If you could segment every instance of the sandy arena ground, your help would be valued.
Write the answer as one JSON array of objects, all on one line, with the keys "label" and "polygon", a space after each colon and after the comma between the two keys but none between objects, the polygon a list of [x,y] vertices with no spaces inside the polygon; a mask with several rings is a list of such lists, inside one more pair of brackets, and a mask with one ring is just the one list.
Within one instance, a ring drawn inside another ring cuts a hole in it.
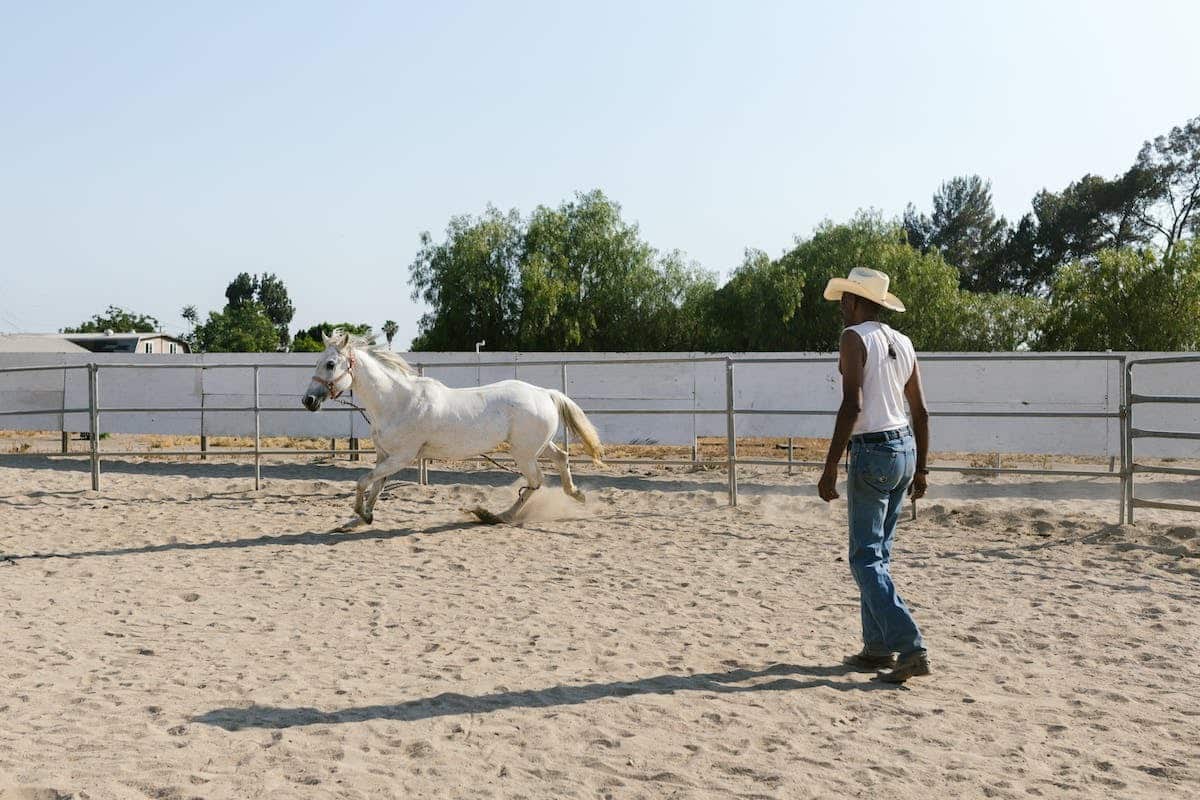
[{"label": "sandy arena ground", "polygon": [[[347,516],[353,481],[368,464],[305,458],[266,463],[263,490],[254,492],[246,463],[133,460],[105,462],[101,492],[91,492],[83,459],[0,457],[0,677],[0,800],[147,798],[827,798],[1068,797],[1181,798],[1200,794],[1200,515],[1140,511],[1137,526],[1115,527],[1117,483],[1109,479],[932,476],[931,495],[899,531],[894,574],[927,637],[936,674],[896,688],[839,666],[858,645],[857,596],[845,562],[845,503],[826,506],[814,496],[816,473],[744,468],[739,508],[726,507],[724,471],[629,467],[581,471],[587,506],[573,505],[553,486],[540,493],[525,524],[498,528],[472,524],[461,509],[477,503],[499,510],[514,498],[513,476],[499,471],[431,472],[432,486],[393,483],[380,501],[373,526],[346,534],[328,531]],[[1200,479],[1176,477],[1146,489],[1151,497],[1200,499]]]}]

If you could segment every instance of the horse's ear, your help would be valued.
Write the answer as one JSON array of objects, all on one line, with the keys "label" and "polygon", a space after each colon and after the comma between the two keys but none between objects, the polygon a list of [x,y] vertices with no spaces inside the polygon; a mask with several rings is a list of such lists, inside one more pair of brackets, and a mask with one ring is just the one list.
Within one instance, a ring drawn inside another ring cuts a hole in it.
[{"label": "horse's ear", "polygon": [[338,328],[333,330],[333,334],[329,341],[332,344],[339,350],[343,350],[349,345],[349,334],[344,329]]},{"label": "horse's ear", "polygon": [[331,339],[322,329],[321,333],[324,345],[327,349],[331,344]]}]

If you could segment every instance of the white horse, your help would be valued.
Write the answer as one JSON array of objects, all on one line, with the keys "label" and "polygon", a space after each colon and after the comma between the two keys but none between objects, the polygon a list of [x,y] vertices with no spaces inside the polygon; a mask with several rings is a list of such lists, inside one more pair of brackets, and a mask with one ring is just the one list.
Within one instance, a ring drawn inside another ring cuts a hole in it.
[{"label": "white horse", "polygon": [[550,441],[561,422],[580,439],[595,464],[602,466],[603,451],[597,432],[578,405],[561,392],[512,379],[465,390],[450,388],[435,379],[418,376],[416,371],[398,355],[339,329],[324,338],[325,349],[301,403],[311,411],[317,411],[324,401],[351,389],[368,414],[377,457],[375,468],[358,480],[353,517],[338,530],[346,530],[372,521],[374,505],[386,479],[421,458],[454,460],[474,457],[508,441],[515,462],[526,482],[513,506],[497,516],[483,509],[472,510],[483,522],[512,522],[543,480],[537,457],[546,451],[561,475],[563,492],[582,503],[585,496],[573,484],[566,452]]}]

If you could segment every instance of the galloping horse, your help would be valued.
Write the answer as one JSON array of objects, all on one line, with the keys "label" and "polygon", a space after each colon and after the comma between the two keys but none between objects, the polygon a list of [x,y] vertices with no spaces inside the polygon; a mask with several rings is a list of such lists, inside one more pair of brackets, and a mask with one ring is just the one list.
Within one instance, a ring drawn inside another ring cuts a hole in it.
[{"label": "galloping horse", "polygon": [[386,479],[420,458],[455,460],[478,456],[506,441],[526,483],[513,506],[498,515],[478,508],[473,511],[484,523],[512,522],[543,480],[537,457],[546,451],[561,475],[563,492],[582,503],[585,495],[573,484],[566,452],[551,441],[561,421],[582,442],[594,464],[602,466],[603,451],[597,432],[580,407],[563,393],[516,380],[507,380],[474,388],[454,389],[428,377],[422,377],[401,357],[362,338],[338,329],[324,339],[325,348],[302,402],[309,411],[317,411],[324,401],[351,389],[368,414],[377,455],[375,468],[358,480],[354,510],[356,515],[338,529],[344,531],[373,520],[373,508]]}]

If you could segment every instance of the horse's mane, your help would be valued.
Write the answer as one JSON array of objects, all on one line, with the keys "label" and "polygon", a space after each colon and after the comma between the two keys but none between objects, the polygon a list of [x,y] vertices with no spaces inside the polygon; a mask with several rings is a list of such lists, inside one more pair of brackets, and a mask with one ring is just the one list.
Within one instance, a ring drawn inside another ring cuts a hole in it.
[{"label": "horse's mane", "polygon": [[[356,334],[347,334],[347,347],[362,350],[373,357],[387,368],[409,375],[415,376],[419,373],[403,358],[383,345],[377,345],[373,339]],[[335,336],[339,333],[340,329],[334,332]]]}]

